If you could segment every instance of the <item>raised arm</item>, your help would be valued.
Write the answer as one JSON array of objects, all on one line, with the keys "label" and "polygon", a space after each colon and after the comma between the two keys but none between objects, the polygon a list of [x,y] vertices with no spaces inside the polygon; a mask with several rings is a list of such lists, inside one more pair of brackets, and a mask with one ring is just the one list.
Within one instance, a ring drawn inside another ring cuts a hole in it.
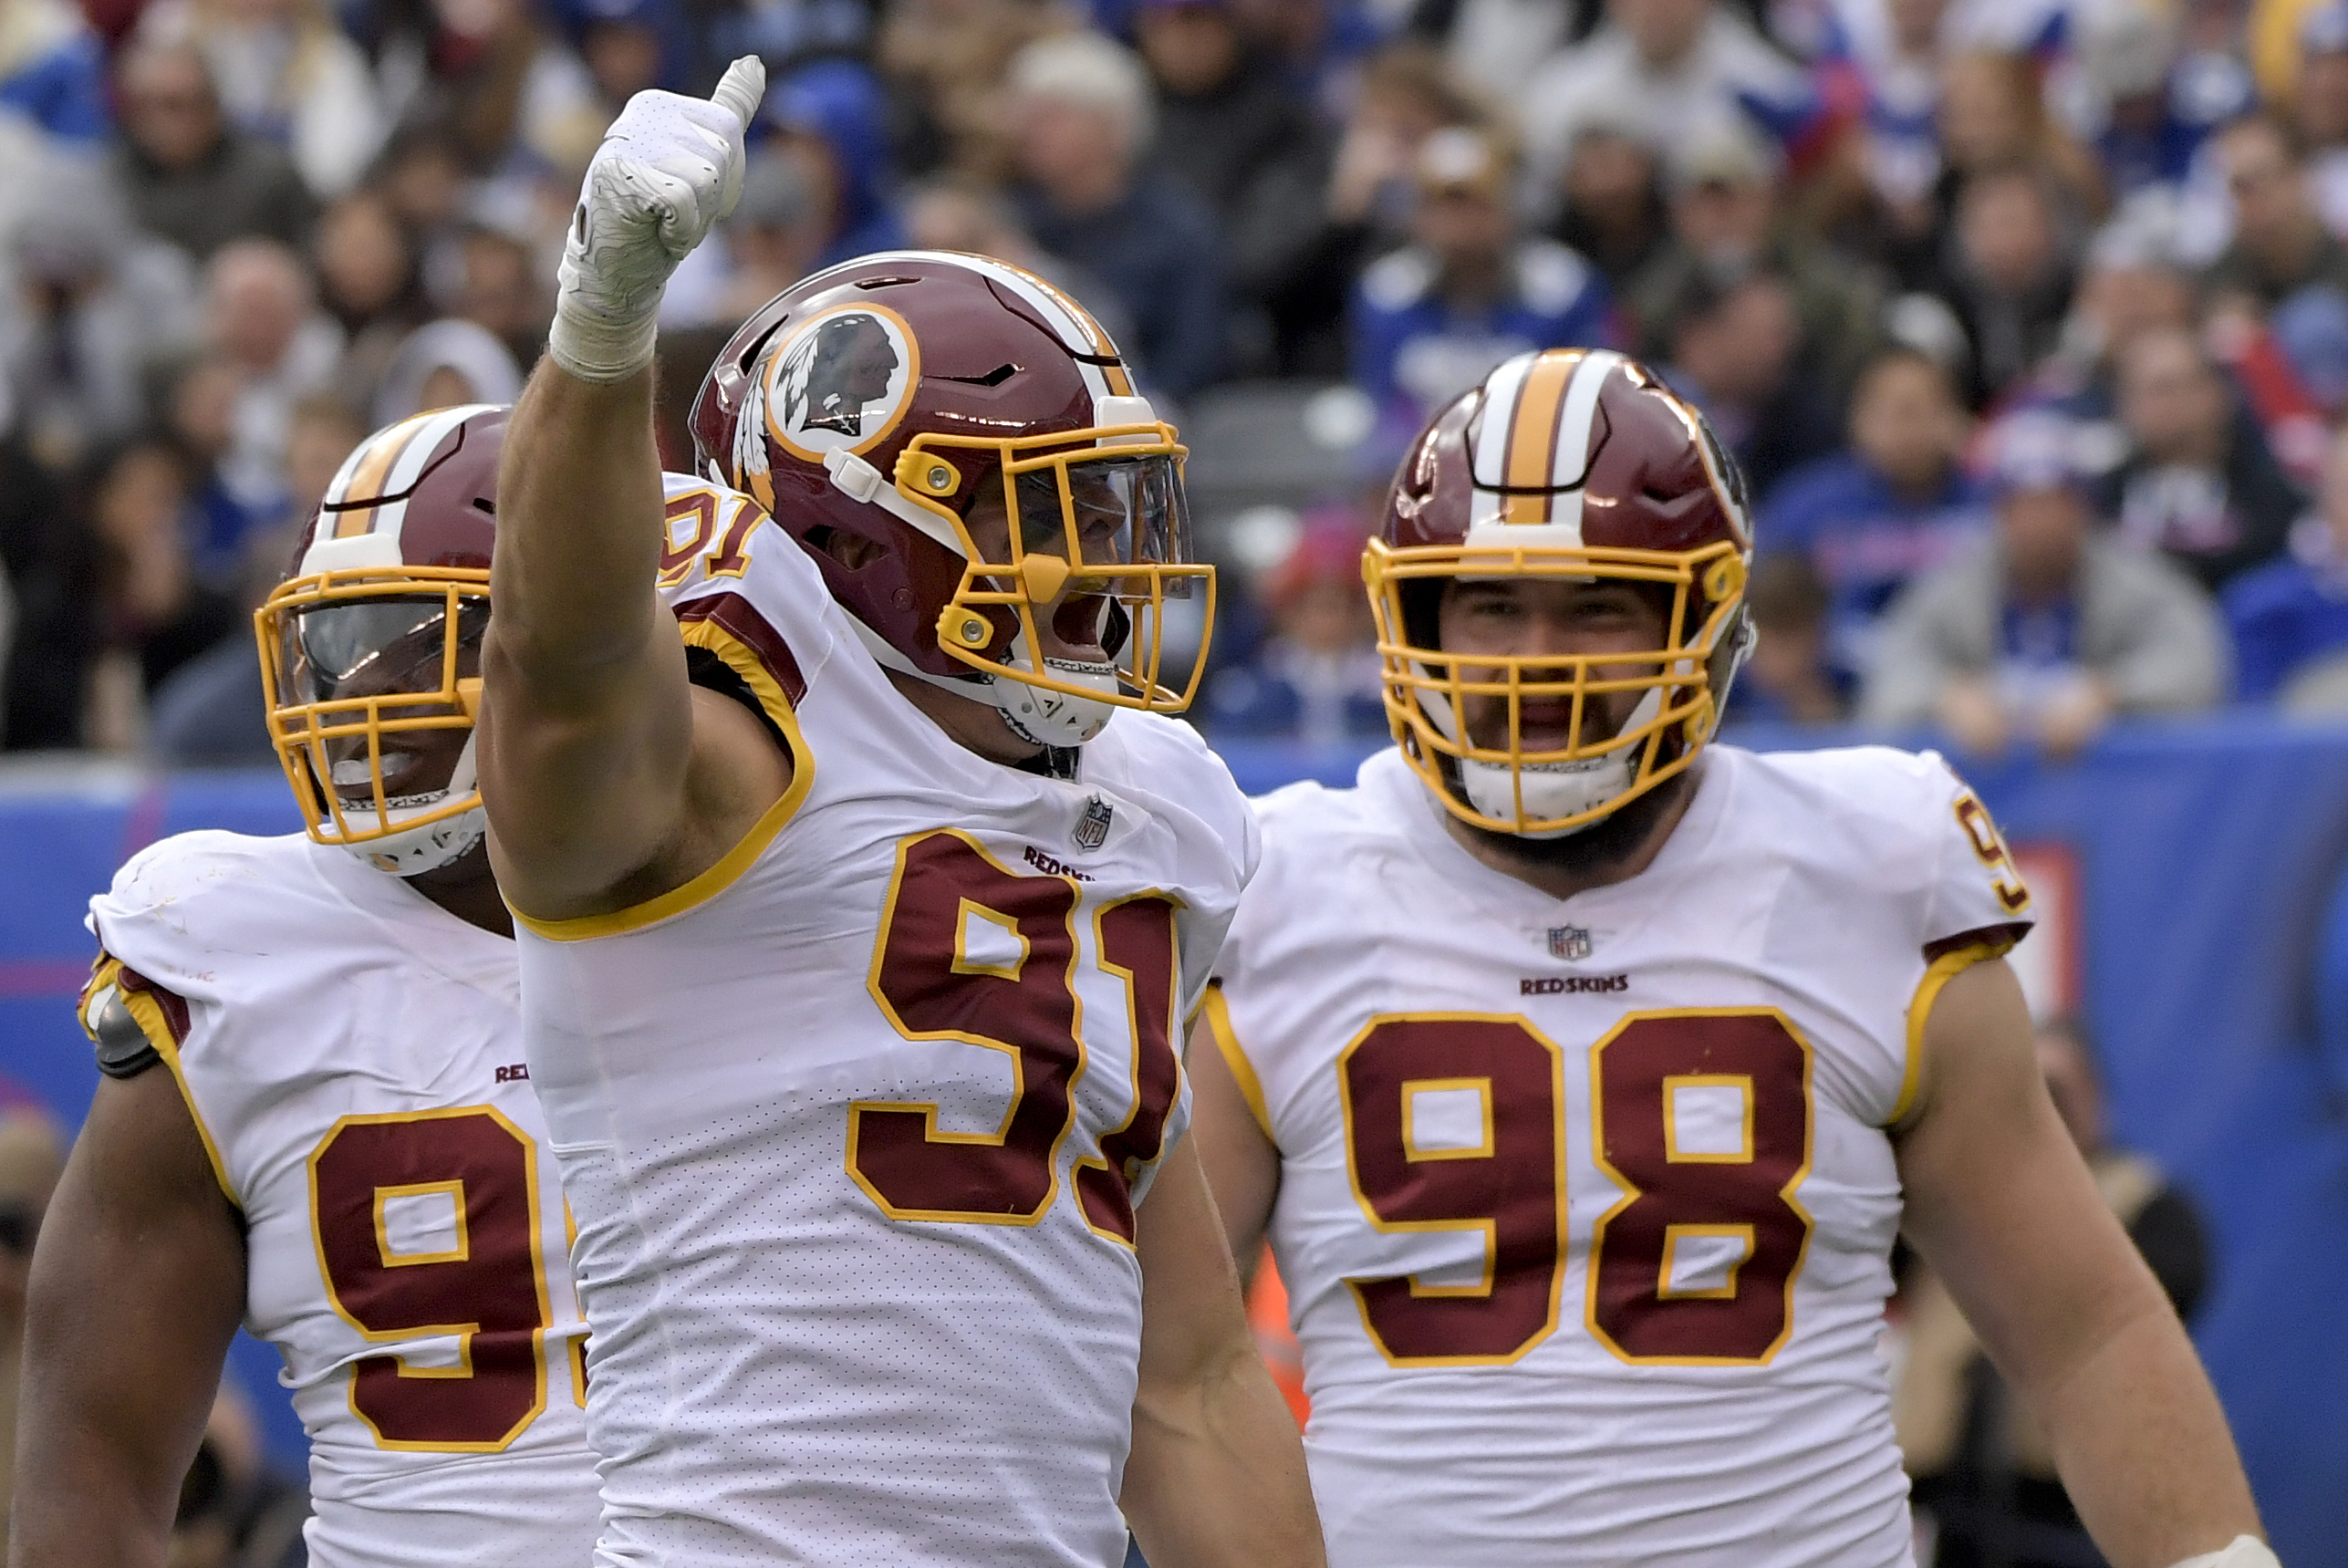
[{"label": "raised arm", "polygon": [[30,1280],[15,1498],[8,1560],[11,1568],[163,1568],[180,1488],[213,1407],[225,1353],[244,1307],[245,1259],[235,1212],[215,1179],[194,1123],[169,1072],[156,1067],[129,1080],[103,1080],[45,1222]]},{"label": "raised arm", "polygon": [[1925,1026],[1918,1111],[1897,1144],[1909,1236],[1948,1287],[1997,1365],[2048,1433],[2062,1478],[2096,1543],[2116,1568],[2168,1568],[2258,1531],[2257,1514],[2221,1410],[2176,1314],[2101,1196],[2048,1098],[2035,1060],[2030,1018],[2016,979],[2001,960],[1963,970],[1941,990]]},{"label": "raised arm", "polygon": [[[478,744],[483,792],[494,827],[501,885],[518,909],[546,919],[601,912],[664,891],[712,863],[788,782],[787,763],[734,703],[695,699],[681,642],[654,590],[663,524],[660,466],[650,421],[654,319],[667,276],[739,194],[745,126],[764,93],[764,67],[749,57],[732,65],[710,101],[655,91],[632,98],[593,159],[566,244],[548,356],[532,377],[509,425],[499,483],[496,545]],[[714,751],[723,765],[697,768]]]}]

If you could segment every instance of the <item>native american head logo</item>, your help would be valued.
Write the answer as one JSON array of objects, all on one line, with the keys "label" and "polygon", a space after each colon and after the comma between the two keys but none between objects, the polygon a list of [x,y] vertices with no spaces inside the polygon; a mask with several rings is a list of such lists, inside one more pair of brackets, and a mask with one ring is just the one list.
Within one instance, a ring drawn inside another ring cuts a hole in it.
[{"label": "native american head logo", "polygon": [[878,441],[895,422],[908,402],[918,366],[910,338],[895,316],[862,306],[826,312],[802,324],[775,353],[769,381],[768,417],[776,436],[789,446],[818,460],[830,450],[857,451]]}]

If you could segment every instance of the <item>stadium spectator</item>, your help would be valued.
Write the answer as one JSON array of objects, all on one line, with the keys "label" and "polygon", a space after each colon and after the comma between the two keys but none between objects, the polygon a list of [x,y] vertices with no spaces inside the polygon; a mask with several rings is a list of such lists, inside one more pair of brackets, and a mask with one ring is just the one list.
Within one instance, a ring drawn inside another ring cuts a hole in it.
[{"label": "stadium spectator", "polygon": [[1269,373],[1279,368],[1278,342],[1286,336],[1273,320],[1316,250],[1330,148],[1314,110],[1243,28],[1235,0],[1141,0],[1133,16],[1137,45],[1156,88],[1156,132],[1148,161],[1181,184],[1216,216],[1228,261],[1234,329],[1230,368],[1234,373]]},{"label": "stadium spectator", "polygon": [[1270,637],[1249,662],[1219,670],[1208,693],[1206,724],[1218,736],[1288,739],[1322,746],[1387,733],[1374,627],[1360,586],[1365,533],[1357,517],[1341,509],[1309,516],[1294,547],[1262,580],[1258,594],[1272,628]]},{"label": "stadium spectator", "polygon": [[1961,186],[1948,273],[1939,291],[1967,328],[1973,374],[1969,401],[1978,409],[1994,403],[2055,348],[2074,289],[2074,244],[2052,191],[2037,171],[2019,166],[1971,175]]},{"label": "stadium spectator", "polygon": [[1818,576],[1829,598],[1824,658],[1844,677],[1859,677],[1871,664],[1877,625],[1887,605],[1909,581],[1935,568],[1987,531],[1990,516],[1982,489],[1959,462],[1969,425],[1947,373],[1931,357],[1912,348],[1896,347],[1880,351],[1862,370],[1850,408],[1848,448],[1789,474],[1761,510],[1756,522],[1757,548],[1768,558],[1785,554],[1803,559]]},{"label": "stadium spectator", "polygon": [[1759,269],[1723,286],[1700,277],[1683,296],[1670,341],[1670,358],[1661,372],[1671,386],[1699,407],[1739,463],[1754,497],[1766,502],[1779,481],[1793,470],[1827,453],[1838,444],[1839,419],[1831,392],[1800,363],[1801,328],[1793,290],[1782,275]]},{"label": "stadium spectator", "polygon": [[134,752],[144,742],[146,699],[170,674],[222,639],[245,630],[241,603],[232,591],[205,583],[198,575],[189,545],[190,485],[184,461],[172,445],[143,437],[102,452],[89,467],[85,491],[88,530],[95,555],[96,582],[82,716],[85,743],[102,751]]},{"label": "stadium spectator", "polygon": [[2220,599],[2236,646],[2237,696],[2249,702],[2280,701],[2286,708],[2348,709],[2338,698],[2348,690],[2348,430],[2335,431],[2327,453],[2318,511],[2292,532],[2289,555],[2241,574],[2225,586]]},{"label": "stadium spectator", "polygon": [[1729,714],[1732,720],[1813,724],[1834,723],[1848,715],[1855,683],[1846,670],[1837,669],[1827,657],[1831,591],[1805,556],[1782,552],[1763,558],[1754,566],[1745,600],[1756,636],[1753,649],[1730,692]]},{"label": "stadium spectator", "polygon": [[825,267],[861,254],[902,247],[905,241],[893,204],[894,187],[883,90],[869,70],[858,62],[835,58],[810,63],[782,78],[770,90],[762,113],[812,178],[825,240],[815,265]]},{"label": "stadium spectator", "polygon": [[213,353],[238,376],[229,447],[220,459],[219,474],[229,498],[255,518],[271,516],[283,504],[283,473],[291,407],[303,397],[331,388],[342,348],[341,333],[316,306],[313,281],[300,255],[275,241],[247,239],[222,247],[205,271],[205,339]]},{"label": "stadium spectator", "polygon": [[1490,132],[1449,126],[1426,138],[1416,157],[1412,244],[1380,259],[1366,272],[1357,289],[1353,332],[1353,381],[1372,399],[1397,442],[1409,440],[1428,415],[1474,385],[1494,366],[1522,350],[1562,346],[1612,346],[1616,335],[1605,283],[1586,260],[1555,242],[1526,235],[1513,213],[1508,155]]},{"label": "stadium spectator", "polygon": [[2207,273],[2205,285],[2212,293],[2241,295],[2266,309],[2306,287],[2319,286],[2348,295],[2348,250],[2327,230],[2312,201],[2304,171],[2287,130],[2275,119],[2260,114],[2240,119],[2218,134],[2215,144],[2233,203],[2233,240]]},{"label": "stadium spectator", "polygon": [[[951,171],[989,182],[1010,174],[1014,152],[1003,90],[1010,63],[1028,44],[1066,27],[1065,12],[1027,0],[892,0],[880,7],[874,58],[891,91],[891,107],[900,125],[899,149],[907,176],[919,179]],[[866,7],[857,0],[834,0],[832,5],[754,9],[816,22],[826,10],[846,10],[861,25]]]},{"label": "stadium spectator", "polygon": [[2051,405],[2078,421],[2109,421],[2116,416],[2116,356],[2139,334],[2157,327],[2191,328],[2196,319],[2195,283],[2176,257],[2174,224],[2143,209],[2118,217],[2100,230],[2088,247],[2080,281],[2053,351],[2035,369],[2028,385],[2015,391],[2017,406]]},{"label": "stadium spectator", "polygon": [[[155,761],[166,766],[266,766],[276,760],[268,733],[259,667],[248,638],[231,635],[175,670],[157,687],[150,708],[149,749]],[[316,396],[295,406],[289,431],[286,483],[289,499],[286,521],[266,538],[255,542],[243,599],[246,608],[255,607],[285,570],[303,522],[314,512],[339,467],[368,431],[349,408],[334,396]],[[480,329],[466,323],[442,323],[483,336]]]},{"label": "stadium spectator", "polygon": [[387,370],[370,412],[370,425],[379,428],[431,410],[472,403],[510,403],[519,395],[524,373],[500,337],[474,320],[447,317],[414,330],[397,350]]},{"label": "stadium spectator", "polygon": [[1357,88],[1345,110],[1322,202],[1324,222],[1315,247],[1274,309],[1275,348],[1285,374],[1339,377],[1346,372],[1352,294],[1360,274],[1374,258],[1408,242],[1416,203],[1413,172],[1425,139],[1445,127],[1480,124],[1484,111],[1435,51],[1416,41],[1388,45],[1364,61]]},{"label": "stadium spectator", "polygon": [[1655,260],[1669,238],[1670,223],[1664,199],[1660,155],[1647,124],[1635,105],[1617,93],[1593,109],[1585,118],[1560,174],[1560,211],[1550,234],[1595,263],[1616,295],[1626,293],[1640,270]]},{"label": "stadium spectator", "polygon": [[317,274],[320,305],[344,334],[346,347],[334,380],[338,394],[353,408],[368,407],[390,358],[409,333],[430,316],[415,253],[388,199],[379,191],[363,187],[333,202],[321,216],[309,253]]},{"label": "stadium spectator", "polygon": [[2176,192],[2187,182],[2199,148],[2218,123],[2239,115],[2250,104],[2246,73],[2177,72],[2182,18],[2130,4],[2090,8],[2081,14],[2075,47],[2079,94],[2087,99],[2078,112],[2114,201],[2124,202],[2141,192]]},{"label": "stadium spectator", "polygon": [[539,253],[526,236],[488,223],[474,222],[461,229],[453,255],[456,265],[449,313],[476,324],[494,335],[518,364],[535,364],[552,317],[552,298]]},{"label": "stadium spectator", "polygon": [[[728,332],[794,281],[816,269],[816,257],[827,241],[811,181],[801,161],[782,150],[758,149],[750,155],[739,202],[717,230],[681,265],[663,296],[660,319],[664,327],[710,327]],[[930,248],[909,221],[909,243]],[[971,249],[967,242],[937,248]]]},{"label": "stadium spectator", "polygon": [[1130,52],[1097,34],[1071,34],[1030,44],[1012,63],[1022,215],[1039,244],[1097,278],[1136,327],[1128,349],[1147,383],[1177,399],[1188,397],[1215,378],[1224,345],[1224,256],[1210,213],[1179,185],[1138,165],[1153,130],[1148,76]]},{"label": "stadium spectator", "polygon": [[46,135],[64,143],[94,144],[105,138],[109,126],[101,43],[79,9],[66,0],[5,0],[0,6],[0,109],[24,117]]},{"label": "stadium spectator", "polygon": [[[2100,1560],[2059,1479],[2046,1435],[2000,1380],[1942,1281],[1920,1262],[1910,1271],[1900,1293],[1906,1350],[1893,1399],[1893,1417],[1919,1512],[1928,1517],[1942,1568],[2057,1568]],[[2083,1026],[2073,1020],[2042,1023],[2035,1034],[2039,1063],[2054,1108],[2083,1156],[2104,1198],[2181,1318],[2190,1321],[2208,1287],[2208,1262],[2205,1227],[2196,1204],[2150,1160],[2107,1143],[2098,1072]]]},{"label": "stadium spectator", "polygon": [[2328,229],[2336,234],[2348,231],[2348,4],[2333,0],[2306,11],[2300,30],[2301,54],[2296,94],[2292,103],[2291,129],[2305,155],[2305,168],[2312,201]]},{"label": "stadium spectator", "polygon": [[2055,756],[2068,756],[2089,743],[2118,714],[2195,711],[2217,702],[2227,685],[2227,650],[2215,610],[2196,583],[2159,556],[2136,550],[2099,527],[2068,421],[2019,415],[1994,436],[1997,525],[1993,534],[1912,585],[1889,610],[1861,699],[1861,717],[1885,726],[1937,722],[1964,752],[1995,754],[2017,738],[2031,738]]},{"label": "stadium spectator", "polygon": [[354,184],[381,144],[388,127],[373,73],[354,41],[341,30],[323,0],[153,0],[140,17],[141,40],[192,43],[206,57],[223,108],[236,125],[284,146],[310,192],[323,199],[339,194]]},{"label": "stadium spectator", "polygon": [[2284,548],[2291,526],[2304,512],[2308,500],[2277,463],[2257,424],[2195,336],[2179,327],[2154,327],[2135,336],[2117,362],[2118,413],[2130,444],[2129,457],[2105,483],[2104,508],[2129,541],[2162,552],[2213,591],[2241,572],[2271,559]]},{"label": "stadium spectator", "polygon": [[0,1541],[6,1538],[14,1475],[26,1284],[33,1245],[65,1160],[66,1142],[62,1129],[38,1101],[13,1080],[0,1075]]},{"label": "stadium spectator", "polygon": [[1803,72],[1771,47],[1741,16],[1709,0],[1612,0],[1606,21],[1586,40],[1562,50],[1532,74],[1516,101],[1537,186],[1553,190],[1592,107],[1619,94],[1640,106],[1654,140],[1668,155],[1684,139],[1725,119],[1758,111],[1790,128],[1803,120],[1814,106],[1814,97]]},{"label": "stadium spectator", "polygon": [[140,229],[179,245],[200,264],[232,239],[259,236],[301,244],[315,216],[315,202],[286,154],[274,143],[227,124],[204,56],[189,44],[148,42],[130,46],[117,66],[114,88],[120,120],[110,156],[109,175]]},{"label": "stadium spectator", "polygon": [[186,256],[171,245],[141,235],[86,161],[59,161],[44,165],[52,200],[20,216],[8,241],[17,309],[0,315],[0,359],[5,366],[15,411],[36,457],[60,472],[78,463],[94,444],[128,435],[146,419],[143,374],[151,357],[186,345],[196,330],[195,277]]},{"label": "stadium spectator", "polygon": [[1801,332],[1800,360],[1836,402],[1845,396],[1864,359],[1878,339],[1879,296],[1865,275],[1782,216],[1779,157],[1756,131],[1737,121],[1724,120],[1679,142],[1669,161],[1671,239],[1631,283],[1625,306],[1650,359],[1668,351],[1671,327],[1700,279],[1725,286],[1759,268],[1782,276],[1793,295]]}]

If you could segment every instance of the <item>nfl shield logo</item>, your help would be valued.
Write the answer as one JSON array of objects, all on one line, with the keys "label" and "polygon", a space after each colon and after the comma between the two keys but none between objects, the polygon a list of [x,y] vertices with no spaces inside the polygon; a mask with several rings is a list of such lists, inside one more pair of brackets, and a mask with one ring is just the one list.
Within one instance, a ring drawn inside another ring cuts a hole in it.
[{"label": "nfl shield logo", "polygon": [[1591,933],[1587,929],[1573,926],[1549,928],[1547,934],[1548,949],[1553,957],[1564,961],[1580,961],[1590,957],[1592,950]]},{"label": "nfl shield logo", "polygon": [[1113,806],[1096,795],[1087,800],[1082,815],[1072,834],[1073,841],[1078,848],[1088,851],[1099,848],[1106,841],[1113,818]]}]

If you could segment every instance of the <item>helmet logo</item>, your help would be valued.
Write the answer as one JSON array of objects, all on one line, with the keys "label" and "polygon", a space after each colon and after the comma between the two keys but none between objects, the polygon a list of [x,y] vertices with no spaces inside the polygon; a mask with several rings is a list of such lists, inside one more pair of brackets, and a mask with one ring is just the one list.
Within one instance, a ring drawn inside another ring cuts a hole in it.
[{"label": "helmet logo", "polygon": [[816,463],[836,450],[858,455],[880,442],[895,427],[909,407],[919,374],[919,351],[903,319],[884,308],[856,304],[821,312],[796,325],[770,352],[763,387],[766,423],[773,437],[792,452]]}]

